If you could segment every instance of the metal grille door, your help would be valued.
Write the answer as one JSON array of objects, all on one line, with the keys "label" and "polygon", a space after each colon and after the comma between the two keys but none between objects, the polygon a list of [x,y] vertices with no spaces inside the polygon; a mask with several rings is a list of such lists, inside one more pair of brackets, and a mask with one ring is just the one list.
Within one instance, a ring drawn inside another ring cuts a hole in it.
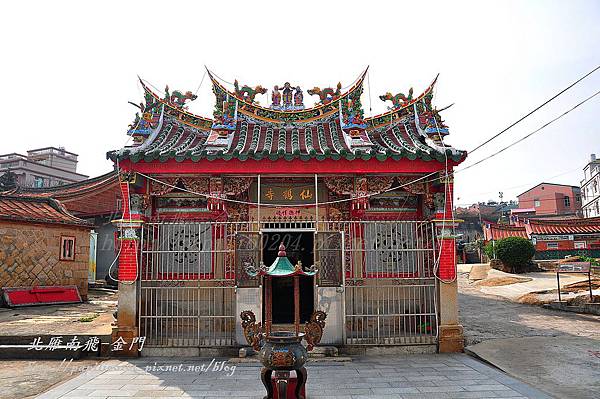
[{"label": "metal grille door", "polygon": [[355,222],[330,222],[328,229],[344,232],[343,255],[345,267],[345,344],[360,345],[397,345],[430,344],[437,342],[437,286],[433,271],[435,256],[434,230],[432,224],[427,222],[383,221],[372,222],[359,221]]},{"label": "metal grille door", "polygon": [[235,291],[235,238],[238,231],[248,231],[249,223],[210,223],[149,223],[144,226],[142,232],[140,268],[139,317],[140,335],[146,336],[146,345],[156,347],[197,347],[230,346],[235,345],[236,302]]}]

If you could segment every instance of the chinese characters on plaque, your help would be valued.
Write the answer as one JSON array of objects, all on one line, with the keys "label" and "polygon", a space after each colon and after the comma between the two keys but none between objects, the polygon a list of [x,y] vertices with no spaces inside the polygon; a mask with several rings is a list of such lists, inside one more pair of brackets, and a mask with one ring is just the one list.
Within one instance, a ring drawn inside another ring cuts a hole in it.
[{"label": "chinese characters on plaque", "polygon": [[260,199],[261,203],[286,204],[312,204],[315,200],[315,191],[314,186],[310,185],[265,185],[261,187],[261,197]]}]

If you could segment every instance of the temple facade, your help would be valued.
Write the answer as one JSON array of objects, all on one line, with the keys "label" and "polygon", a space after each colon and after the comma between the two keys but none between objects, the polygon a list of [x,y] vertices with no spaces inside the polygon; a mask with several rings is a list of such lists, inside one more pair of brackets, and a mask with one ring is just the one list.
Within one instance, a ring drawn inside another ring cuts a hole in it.
[{"label": "temple facade", "polygon": [[230,87],[208,71],[216,101],[212,119],[190,113],[186,105],[196,95],[167,89],[163,96],[141,80],[146,95],[129,130],[134,144],[107,154],[118,168],[124,209],[122,219],[114,221],[119,230],[119,312],[114,334],[128,341],[145,336],[144,354],[183,347],[191,354],[204,348],[247,346],[239,314],[250,309],[260,321],[264,316],[260,281],[252,271],[273,263],[281,243],[287,248],[287,257],[298,267],[318,273],[301,277],[299,304],[294,301],[291,279],[280,278],[272,288],[272,316],[274,328],[292,323],[295,307],[299,305],[302,324],[316,311],[324,311],[328,318],[321,344],[347,347],[393,345],[422,345],[424,350],[462,351],[462,328],[458,322],[452,171],[467,155],[443,143],[449,131],[432,102],[435,80],[419,95],[385,93],[380,100],[392,102],[387,113],[365,118],[361,98],[366,71],[345,90],[340,83],[324,89],[316,87],[306,91],[306,96],[316,96],[317,104],[305,108],[305,91],[287,81],[269,91],[261,86],[241,86],[237,81]]}]

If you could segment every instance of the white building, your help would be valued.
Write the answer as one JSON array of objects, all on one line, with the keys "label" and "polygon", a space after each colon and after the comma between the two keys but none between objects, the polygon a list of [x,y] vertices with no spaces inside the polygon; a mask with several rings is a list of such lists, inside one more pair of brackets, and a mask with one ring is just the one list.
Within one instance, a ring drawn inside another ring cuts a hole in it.
[{"label": "white building", "polygon": [[70,152],[61,147],[57,148],[53,147],[46,147],[27,151],[27,156],[15,153],[0,155],[0,176],[9,170],[16,175],[17,184],[21,187],[26,187],[43,188],[78,182],[87,179],[89,176],[77,173],[78,155]]},{"label": "white building", "polygon": [[600,159],[596,159],[596,154],[591,154],[590,162],[584,167],[584,178],[581,182],[581,188],[583,204],[582,206],[583,212],[583,217],[587,218],[600,216]]}]

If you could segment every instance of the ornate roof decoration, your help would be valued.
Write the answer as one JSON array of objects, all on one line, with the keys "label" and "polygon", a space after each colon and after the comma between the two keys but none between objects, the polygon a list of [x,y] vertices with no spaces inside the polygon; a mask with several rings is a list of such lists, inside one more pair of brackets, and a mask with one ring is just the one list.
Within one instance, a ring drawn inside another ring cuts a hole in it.
[{"label": "ornate roof decoration", "polygon": [[[313,107],[304,108],[302,89],[287,82],[271,91],[271,107],[261,106],[255,97],[268,93],[262,86],[241,85],[235,80],[233,92],[224,87],[212,72],[207,72],[212,82],[216,101],[212,120],[191,114],[185,109],[184,102],[159,97],[142,81],[146,101],[138,106],[144,115],[138,118],[129,132],[136,138],[133,146],[108,153],[111,159],[129,159],[134,162],[173,159],[181,160],[250,159],[322,160],[328,158],[354,160],[416,159],[442,161],[447,157],[456,162],[464,159],[466,153],[444,145],[442,137],[448,133],[437,109],[432,106],[433,90],[437,77],[422,94],[413,98],[412,91],[386,113],[365,119],[361,98],[367,69],[346,92],[342,92],[341,83],[334,89],[313,88],[307,93],[318,95],[322,100]],[[402,99],[399,93],[395,98]]]},{"label": "ornate roof decoration", "polygon": [[[288,81],[281,87],[275,86],[273,91],[271,108],[267,108],[248,101],[242,96],[230,91],[226,89],[212,73],[208,70],[208,74],[213,84],[213,90],[218,100],[223,97],[239,100],[238,112],[262,120],[274,123],[284,123],[307,122],[327,116],[337,111],[338,107],[335,101],[328,101],[322,102],[310,108],[304,108],[302,101],[298,98],[294,99],[294,95],[302,92],[299,87],[293,87]],[[340,94],[334,99],[341,99],[347,97],[354,91],[361,88],[366,75],[367,69],[361,75],[355,84],[350,87],[346,93]],[[299,101],[297,105],[294,100]]]}]

